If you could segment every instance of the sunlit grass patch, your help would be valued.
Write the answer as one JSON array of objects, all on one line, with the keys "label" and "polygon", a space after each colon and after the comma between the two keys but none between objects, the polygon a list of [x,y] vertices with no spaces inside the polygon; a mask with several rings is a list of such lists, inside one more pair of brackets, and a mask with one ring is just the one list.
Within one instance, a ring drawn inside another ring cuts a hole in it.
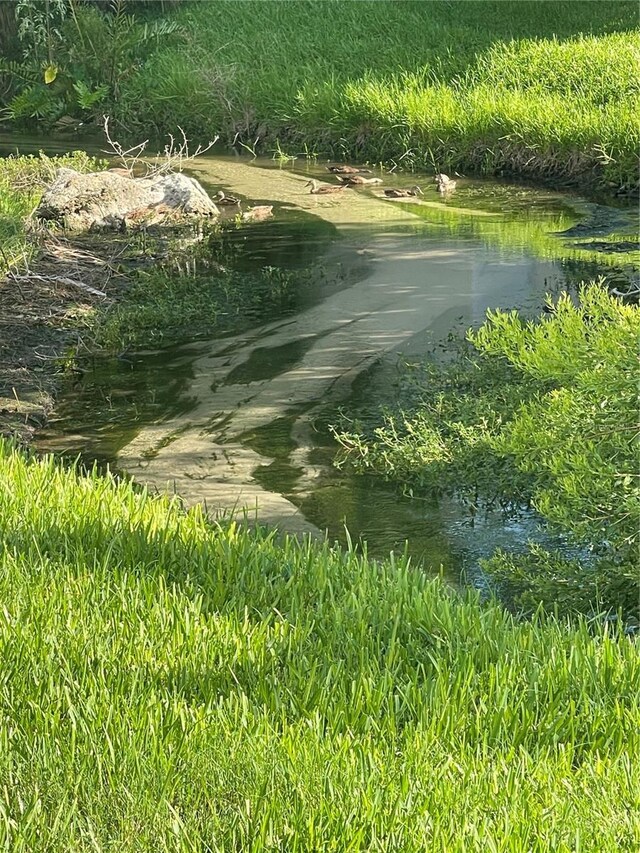
[{"label": "sunlit grass patch", "polygon": [[480,605],[474,592],[461,596],[398,559],[377,564],[355,554],[227,525],[209,525],[198,508],[183,514],[178,503],[137,491],[131,484],[60,468],[52,459],[30,461],[7,445],[0,445],[0,712],[2,719],[0,840],[12,849],[93,850],[395,850],[460,851],[498,849],[508,835],[511,850],[564,851],[606,851],[635,849],[639,789],[631,768],[638,755],[640,668],[634,642],[583,622],[571,627],[541,617],[521,624],[494,604]]},{"label": "sunlit grass patch", "polygon": [[182,44],[161,48],[122,92],[122,110],[128,121],[162,131],[177,123],[202,136],[215,131],[263,150],[277,150],[281,144],[338,156],[389,162],[403,156],[402,165],[514,174],[629,189],[637,185],[638,107],[640,51],[637,12],[632,3],[528,2],[446,2],[360,3],[304,2],[281,4],[219,2],[215,4],[188,4],[175,15],[182,29]]}]

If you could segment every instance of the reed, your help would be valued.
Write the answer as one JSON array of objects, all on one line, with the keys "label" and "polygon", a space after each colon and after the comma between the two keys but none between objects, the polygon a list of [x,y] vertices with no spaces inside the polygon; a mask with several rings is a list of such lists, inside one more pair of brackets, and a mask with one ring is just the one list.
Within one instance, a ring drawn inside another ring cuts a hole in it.
[{"label": "reed", "polygon": [[31,459],[7,444],[0,444],[0,739],[0,841],[5,849],[62,851],[329,850],[372,851],[634,851],[640,838],[638,781],[640,664],[634,643],[606,627],[579,622],[571,627],[542,616],[521,624],[495,603],[480,604],[475,593],[458,594],[396,556],[381,563],[329,546],[207,521],[199,508],[183,513],[177,501],[151,495],[115,478],[63,468],[51,458]]}]

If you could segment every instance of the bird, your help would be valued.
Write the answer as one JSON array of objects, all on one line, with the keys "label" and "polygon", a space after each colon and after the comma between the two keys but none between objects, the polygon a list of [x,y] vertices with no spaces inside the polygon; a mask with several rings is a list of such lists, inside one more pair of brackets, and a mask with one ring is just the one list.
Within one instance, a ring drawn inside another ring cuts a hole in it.
[{"label": "bird", "polygon": [[325,194],[342,192],[347,188],[347,184],[331,185],[321,185],[314,179],[312,179],[305,184],[305,186],[311,186],[310,193],[313,194]]},{"label": "bird", "polygon": [[437,187],[438,192],[442,194],[450,191],[456,188],[456,181],[450,178],[444,173],[440,173],[435,176],[435,180]]},{"label": "bird", "polygon": [[384,190],[384,195],[389,198],[400,198],[413,197],[419,195],[424,195],[421,189],[417,184],[407,189],[401,189],[393,188]]},{"label": "bird", "polygon": [[383,183],[382,179],[377,177],[367,178],[363,177],[360,175],[350,175],[346,177],[339,175],[337,175],[339,181],[341,181],[344,185],[349,186],[374,185]]},{"label": "bird", "polygon": [[214,200],[216,204],[220,205],[235,206],[240,205],[240,199],[233,196],[227,196],[221,189],[217,194]]},{"label": "bird", "polygon": [[272,217],[273,205],[262,205],[251,208],[242,214],[241,218],[243,222],[259,221]]},{"label": "bird", "polygon": [[361,173],[370,173],[370,170],[351,166],[347,165],[333,165],[331,166],[327,166],[327,170],[332,173],[335,174],[351,175]]}]

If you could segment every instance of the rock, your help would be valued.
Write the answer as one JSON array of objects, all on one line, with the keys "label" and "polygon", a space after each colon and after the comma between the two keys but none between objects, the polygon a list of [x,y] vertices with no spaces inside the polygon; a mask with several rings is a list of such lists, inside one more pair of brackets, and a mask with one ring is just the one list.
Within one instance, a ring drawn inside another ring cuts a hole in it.
[{"label": "rock", "polygon": [[135,179],[113,171],[96,172],[84,174],[65,168],[59,169],[53,182],[44,194],[35,214],[40,219],[56,222],[73,231],[104,230],[126,230],[127,226],[150,222],[157,223],[166,218],[176,219],[185,216],[218,216],[218,208],[197,181],[181,173],[173,173],[145,178]]}]

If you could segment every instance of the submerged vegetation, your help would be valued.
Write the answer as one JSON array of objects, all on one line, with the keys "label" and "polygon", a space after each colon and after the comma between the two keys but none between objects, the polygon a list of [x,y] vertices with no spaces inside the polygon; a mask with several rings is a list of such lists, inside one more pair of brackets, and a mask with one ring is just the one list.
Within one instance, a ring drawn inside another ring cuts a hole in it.
[{"label": "submerged vegetation", "polygon": [[535,549],[527,559],[500,554],[485,564],[507,587],[523,607],[534,609],[540,601],[565,610],[622,610],[638,615],[640,580],[637,569],[638,532],[640,528],[640,490],[638,479],[637,345],[640,338],[640,311],[609,296],[599,283],[582,288],[577,305],[565,294],[560,297],[537,322],[524,322],[516,312],[489,312],[486,324],[467,335],[474,348],[452,364],[429,364],[413,372],[399,414],[388,414],[383,423],[356,424],[338,435],[347,458],[358,469],[378,472],[393,480],[422,491],[459,493],[476,510],[496,503],[517,505],[530,502],[550,524],[596,552],[586,565]]},{"label": "submerged vegetation", "polygon": [[85,121],[110,111],[129,132],[147,135],[153,128],[160,137],[180,124],[192,138],[208,139],[220,132],[226,140],[256,151],[306,151],[447,170],[454,169],[566,180],[628,191],[637,186],[640,39],[636,4],[629,2],[462,2],[344,3],[320,0],[271,4],[226,2],[171,4],[158,21],[159,7],[150,10],[119,2],[114,13],[73,3],[49,49],[52,81],[39,68],[4,66],[15,87],[7,103],[7,116],[17,125],[36,121],[50,125],[74,116]]},{"label": "submerged vegetation", "polygon": [[201,255],[201,270],[176,268],[175,257],[152,270],[139,272],[118,301],[104,309],[99,307],[81,319],[82,326],[88,328],[94,345],[103,351],[114,352],[129,348],[141,349],[189,340],[232,328],[237,331],[270,316],[282,316],[290,313],[301,293],[307,289],[313,278],[308,270],[293,272],[268,267],[249,273],[221,267],[217,263],[207,271],[210,250],[206,246],[204,252],[188,251],[188,258]]},{"label": "submerged vegetation", "polygon": [[640,667],[634,642],[606,628],[580,623],[571,628],[542,617],[520,624],[496,604],[480,605],[474,593],[459,595],[400,560],[378,564],[351,553],[227,525],[209,526],[198,508],[184,515],[176,502],[136,492],[132,484],[62,468],[49,458],[38,462],[0,443],[0,584],[4,606],[0,621],[1,701],[4,743],[0,758],[0,840],[7,849],[88,850],[224,850],[481,851],[633,851],[640,837],[638,784],[633,768],[638,759]]}]

